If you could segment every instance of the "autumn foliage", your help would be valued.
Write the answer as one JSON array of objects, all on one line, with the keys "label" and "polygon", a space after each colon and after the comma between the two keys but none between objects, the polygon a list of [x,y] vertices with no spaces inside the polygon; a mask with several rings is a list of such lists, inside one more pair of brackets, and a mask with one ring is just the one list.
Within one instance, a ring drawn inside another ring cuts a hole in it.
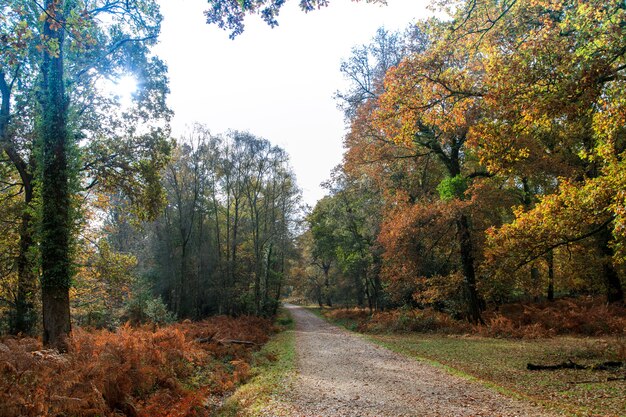
[{"label": "autumn foliage", "polygon": [[[53,350],[43,350],[39,340],[28,338],[3,338],[0,344],[0,416],[30,417],[67,415],[78,416],[205,416],[212,415],[221,397],[249,376],[252,347],[265,343],[273,327],[268,320],[252,317],[229,318],[220,316],[197,323],[185,322],[161,328],[121,326],[116,332],[73,330],[69,354],[60,354]],[[234,344],[228,341],[242,339],[255,345]]]},{"label": "autumn foliage", "polygon": [[[435,311],[426,320],[436,324],[439,312],[479,325],[483,334],[525,336],[534,332],[516,318],[494,312],[504,305],[524,305],[527,312],[537,303],[571,297],[603,295],[607,303],[618,305],[611,315],[576,303],[571,314],[561,305],[537,304],[535,332],[542,335],[559,334],[559,324],[548,320],[551,314],[564,320],[562,331],[589,334],[610,330],[623,323],[610,317],[623,306],[626,251],[626,101],[625,90],[626,60],[626,7],[621,0],[543,0],[436,2],[446,19],[433,17],[413,23],[403,34],[379,31],[370,44],[357,48],[341,69],[352,87],[337,96],[343,100],[348,126],[344,162],[340,169],[346,179],[329,190],[326,206],[347,199],[343,228],[354,231],[354,213],[360,213],[359,224],[369,224],[366,247],[374,267],[366,271],[371,282],[380,282],[377,310],[367,322],[386,321],[393,328],[425,328],[421,312],[416,319],[396,311]],[[331,270],[328,292],[333,292],[332,283],[345,282],[346,272],[338,268]],[[347,252],[342,242],[326,250],[338,260]],[[364,304],[341,289],[345,306]],[[597,318],[598,326],[581,323],[576,313]],[[340,235],[336,226],[312,243]]]}]

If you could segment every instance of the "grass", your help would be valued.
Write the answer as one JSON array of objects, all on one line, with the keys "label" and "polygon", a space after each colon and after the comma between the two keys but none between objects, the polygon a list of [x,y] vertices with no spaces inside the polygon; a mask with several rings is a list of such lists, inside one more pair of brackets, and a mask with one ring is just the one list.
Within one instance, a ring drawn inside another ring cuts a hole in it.
[{"label": "grass", "polygon": [[[465,335],[448,335],[421,333],[383,333],[363,335],[369,339],[392,350],[441,368],[450,373],[473,380],[509,396],[539,404],[550,410],[569,416],[626,416],[626,381],[607,381],[607,377],[624,377],[624,367],[619,371],[565,370],[551,371],[526,371],[526,363],[552,364],[570,360],[583,364],[591,364],[615,359],[622,341],[615,338],[586,338],[567,336],[531,340],[494,338]],[[355,321],[343,318],[334,322],[350,330],[356,329]],[[317,316],[326,317],[319,308],[310,308]]]},{"label": "grass", "polygon": [[277,416],[288,414],[287,405],[280,402],[279,397],[288,390],[295,371],[295,334],[293,321],[285,310],[281,310],[276,320],[276,324],[281,330],[255,355],[251,371],[252,377],[247,383],[241,386],[225,401],[218,414],[219,417],[250,417],[269,414]]}]

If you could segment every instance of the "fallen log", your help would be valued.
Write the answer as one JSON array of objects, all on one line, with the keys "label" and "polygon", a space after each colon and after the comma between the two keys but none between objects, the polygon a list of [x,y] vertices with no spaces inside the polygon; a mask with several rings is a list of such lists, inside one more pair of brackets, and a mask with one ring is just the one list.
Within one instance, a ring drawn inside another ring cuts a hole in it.
[{"label": "fallen log", "polygon": [[210,334],[206,337],[197,338],[196,337],[195,342],[200,343],[209,343],[214,341],[214,337],[216,336],[217,332],[213,332],[215,333]]},{"label": "fallen log", "polygon": [[225,340],[219,340],[218,343],[223,344],[232,344],[251,345],[257,345],[257,343],[251,341],[239,340],[231,339],[227,339]]},{"label": "fallen log", "polygon": [[623,366],[624,366],[623,362],[613,361],[608,361],[601,363],[593,365],[584,365],[578,364],[570,360],[566,361],[559,364],[551,365],[546,365],[527,363],[527,370],[555,370],[564,369],[587,370],[614,370]]}]

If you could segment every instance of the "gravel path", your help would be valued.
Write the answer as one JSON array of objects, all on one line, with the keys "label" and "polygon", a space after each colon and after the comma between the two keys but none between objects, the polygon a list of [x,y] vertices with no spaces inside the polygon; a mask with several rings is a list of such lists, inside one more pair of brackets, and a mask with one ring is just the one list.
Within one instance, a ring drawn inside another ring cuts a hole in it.
[{"label": "gravel path", "polygon": [[286,305],[296,323],[296,344],[298,373],[289,400],[296,416],[378,416],[507,416],[548,416],[542,410],[514,400],[487,389],[479,384],[455,377],[429,365],[397,354],[326,322],[303,308],[292,305]]}]

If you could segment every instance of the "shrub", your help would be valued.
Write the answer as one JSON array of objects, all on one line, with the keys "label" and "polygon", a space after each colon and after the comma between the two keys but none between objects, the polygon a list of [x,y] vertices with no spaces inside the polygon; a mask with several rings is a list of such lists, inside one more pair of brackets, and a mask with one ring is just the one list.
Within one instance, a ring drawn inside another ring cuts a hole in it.
[{"label": "shrub", "polygon": [[527,338],[549,337],[555,335],[583,335],[587,336],[618,335],[623,334],[626,330],[626,307],[615,305],[606,305],[600,298],[582,297],[562,299],[552,302],[530,303],[518,303],[502,306],[499,311],[492,311],[485,314],[486,326],[477,326],[476,331],[483,336]]}]

